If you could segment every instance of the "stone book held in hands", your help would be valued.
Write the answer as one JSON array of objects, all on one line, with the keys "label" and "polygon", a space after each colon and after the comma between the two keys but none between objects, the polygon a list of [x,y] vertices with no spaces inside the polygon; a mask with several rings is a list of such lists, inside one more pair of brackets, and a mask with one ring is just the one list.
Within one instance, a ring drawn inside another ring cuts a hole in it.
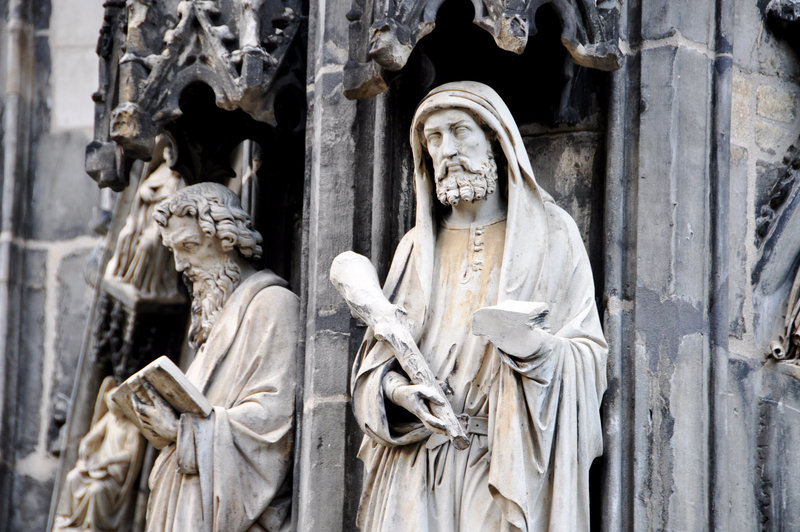
[{"label": "stone book held in hands", "polygon": [[144,383],[148,383],[179,413],[189,413],[205,418],[209,416],[213,407],[202,393],[167,356],[161,356],[127,379],[111,395],[111,400],[120,406],[127,418],[139,427],[143,435],[157,448],[161,448],[171,442],[164,441],[147,430],[142,430],[139,418],[134,411],[133,398],[132,394],[136,393],[140,398],[149,396]]}]

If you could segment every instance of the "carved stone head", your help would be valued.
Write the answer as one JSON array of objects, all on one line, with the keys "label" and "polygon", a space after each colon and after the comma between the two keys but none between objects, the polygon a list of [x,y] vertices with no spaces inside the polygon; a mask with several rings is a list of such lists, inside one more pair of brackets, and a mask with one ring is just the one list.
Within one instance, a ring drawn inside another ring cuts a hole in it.
[{"label": "carved stone head", "polygon": [[201,345],[207,337],[219,312],[227,299],[240,282],[242,266],[247,259],[260,258],[262,237],[254,228],[249,215],[241,207],[238,197],[229,188],[216,183],[204,182],[181,189],[156,206],[153,216],[160,229],[163,244],[172,251],[176,267],[191,284],[193,294],[190,339],[195,346]]},{"label": "carved stone head", "polygon": [[437,197],[442,204],[455,206],[462,200],[470,202],[484,199],[496,190],[497,180],[497,170],[490,138],[472,114],[457,108],[445,109],[432,112],[425,120],[422,131],[424,143],[430,157],[434,174]]}]

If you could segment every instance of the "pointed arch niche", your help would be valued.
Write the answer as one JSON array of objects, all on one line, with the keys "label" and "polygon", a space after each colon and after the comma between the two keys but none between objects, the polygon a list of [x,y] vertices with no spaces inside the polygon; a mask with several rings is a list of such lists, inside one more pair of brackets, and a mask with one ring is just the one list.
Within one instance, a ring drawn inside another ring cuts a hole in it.
[{"label": "pointed arch niche", "polygon": [[[378,0],[356,0],[350,12],[350,57],[344,73],[345,96],[358,100],[359,145],[357,167],[365,170],[356,176],[355,196],[359,219],[354,225],[354,250],[371,257],[382,279],[387,273],[396,244],[413,223],[415,201],[409,131],[415,108],[429,90],[446,82],[465,80],[484,82],[494,88],[508,105],[519,127],[538,181],[577,222],[590,255],[599,304],[604,290],[603,221],[609,71],[619,67],[620,56],[615,35],[617,9],[599,9],[594,2],[520,2],[452,0],[422,0],[384,5]],[[348,450],[348,468],[356,472],[360,465],[355,457],[358,441],[352,441]],[[353,323],[351,359],[364,329]],[[348,493],[359,493],[361,475],[350,475]],[[355,519],[355,506],[346,513]],[[600,458],[593,469],[604,467]]]}]

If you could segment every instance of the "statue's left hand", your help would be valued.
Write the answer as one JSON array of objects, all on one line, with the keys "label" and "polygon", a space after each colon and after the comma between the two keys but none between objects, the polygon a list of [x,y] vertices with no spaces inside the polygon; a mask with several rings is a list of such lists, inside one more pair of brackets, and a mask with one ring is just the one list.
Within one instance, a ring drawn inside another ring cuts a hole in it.
[{"label": "statue's left hand", "polygon": [[139,391],[132,394],[132,398],[135,411],[144,428],[159,437],[172,442],[177,441],[178,417],[175,411],[171,406],[155,389],[150,383],[145,382],[143,387]]}]

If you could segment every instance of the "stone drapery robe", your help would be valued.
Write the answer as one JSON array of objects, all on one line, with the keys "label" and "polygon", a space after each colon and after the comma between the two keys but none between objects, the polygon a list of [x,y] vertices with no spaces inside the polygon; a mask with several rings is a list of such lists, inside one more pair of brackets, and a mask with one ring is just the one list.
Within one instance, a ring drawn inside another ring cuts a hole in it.
[{"label": "stone drapery robe", "polygon": [[163,449],[154,466],[149,479],[151,490],[147,513],[147,531],[234,532],[248,530],[288,530],[290,515],[292,450],[296,371],[296,345],[299,328],[299,299],[285,287],[285,282],[270,271],[261,271],[244,280],[231,295],[220,313],[206,341],[198,351],[186,374],[189,380],[199,388],[213,406],[213,413],[206,419],[184,414],[180,418],[177,442]]},{"label": "stone drapery robe", "polygon": [[[486,304],[510,300],[545,302],[550,309],[549,320],[553,349],[520,357],[507,356],[489,344],[471,341],[469,321],[461,326],[463,342],[472,342],[479,352],[484,347],[498,363],[484,362],[474,382],[485,393],[488,435],[470,434],[471,447],[459,452],[448,442],[432,445],[429,431],[384,396],[382,382],[388,371],[401,371],[390,349],[368,330],[353,369],[352,386],[354,414],[366,434],[359,453],[366,469],[358,523],[364,531],[436,531],[471,530],[572,531],[589,530],[589,466],[602,451],[599,405],[606,386],[605,365],[607,350],[594,300],[594,288],[589,260],[574,221],[537,186],[520,135],[508,110],[495,92],[480,83],[460,82],[436,88],[418,108],[412,129],[417,199],[417,223],[398,245],[384,288],[387,298],[407,311],[413,334],[435,372],[434,355],[422,348],[432,332],[427,329],[439,301],[460,304],[447,294],[437,294],[442,286],[436,253],[441,232],[430,171],[420,140],[425,117],[439,109],[460,108],[473,114],[495,132],[508,166],[508,206],[505,235],[496,288]],[[451,367],[442,365],[436,377],[446,380]],[[451,401],[458,415],[469,404]]]}]

